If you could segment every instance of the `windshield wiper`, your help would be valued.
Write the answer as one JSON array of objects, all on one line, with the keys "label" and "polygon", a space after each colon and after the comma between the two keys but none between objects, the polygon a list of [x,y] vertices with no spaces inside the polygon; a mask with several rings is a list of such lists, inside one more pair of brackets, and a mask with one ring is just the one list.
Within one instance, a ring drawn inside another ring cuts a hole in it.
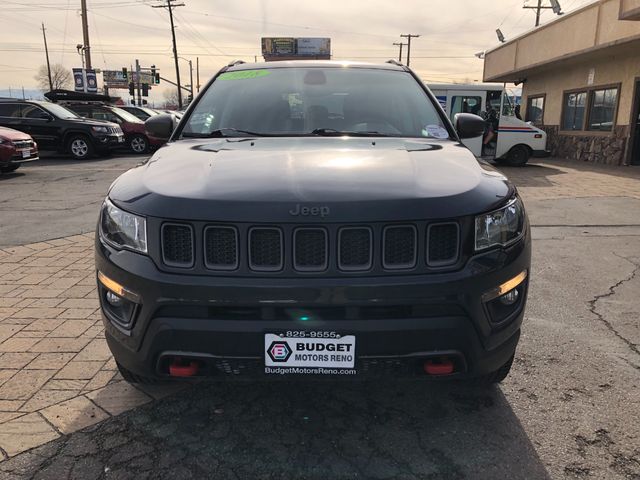
[{"label": "windshield wiper", "polygon": [[216,129],[208,133],[203,134],[199,133],[184,133],[182,137],[205,138],[225,137],[240,136],[276,136],[271,134],[255,132],[246,130],[228,127],[224,128]]},{"label": "windshield wiper", "polygon": [[338,130],[331,128],[318,128],[311,131],[310,133],[314,135],[325,136],[342,136],[377,137],[394,136],[376,131],[344,131]]}]

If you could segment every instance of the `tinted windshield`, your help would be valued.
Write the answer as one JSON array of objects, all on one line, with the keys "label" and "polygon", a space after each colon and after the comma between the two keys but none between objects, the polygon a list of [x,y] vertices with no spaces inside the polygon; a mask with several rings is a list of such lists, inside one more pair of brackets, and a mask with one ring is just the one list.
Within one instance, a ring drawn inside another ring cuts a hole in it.
[{"label": "tinted windshield", "polygon": [[55,116],[62,119],[69,118],[80,118],[75,113],[68,109],[60,105],[51,103],[44,105],[40,105]]},{"label": "tinted windshield", "polygon": [[448,138],[448,133],[437,111],[422,88],[409,73],[391,70],[352,68],[274,68],[270,69],[233,71],[221,74],[206,92],[190,116],[182,132],[184,136],[206,136],[218,130],[229,131],[237,130],[266,134],[294,135],[327,132],[375,133],[392,136]]},{"label": "tinted windshield", "polygon": [[121,117],[124,121],[134,123],[142,123],[142,121],[137,117],[131,113],[127,111],[120,108],[114,107],[112,107],[112,112]]}]

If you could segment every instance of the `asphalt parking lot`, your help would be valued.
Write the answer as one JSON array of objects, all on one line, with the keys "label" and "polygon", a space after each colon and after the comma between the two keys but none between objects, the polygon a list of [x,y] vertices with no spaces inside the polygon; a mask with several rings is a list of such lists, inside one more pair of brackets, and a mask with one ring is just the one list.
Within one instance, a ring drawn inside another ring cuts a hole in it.
[{"label": "asphalt parking lot", "polygon": [[[14,174],[0,177],[0,312],[0,477],[10,479],[276,478],[481,479],[640,479],[640,300],[640,170],[628,167],[604,167],[546,158],[519,169],[504,169],[521,190],[531,219],[534,242],[530,296],[523,332],[512,373],[500,387],[483,389],[454,384],[394,382],[352,383],[347,382],[203,383],[176,391],[125,389],[102,346],[91,281],[91,235],[77,235],[93,231],[99,206],[111,181],[142,157],[116,157],[83,163],[52,159],[26,166]],[[70,347],[62,350],[64,366],[34,382],[29,371],[42,355],[55,354],[41,347],[52,339]],[[52,296],[52,279],[76,279]],[[66,254],[69,262],[46,261],[49,252]],[[73,367],[85,369],[78,375],[69,374]],[[131,399],[124,407],[113,400]],[[20,387],[24,394],[11,396]]]}]

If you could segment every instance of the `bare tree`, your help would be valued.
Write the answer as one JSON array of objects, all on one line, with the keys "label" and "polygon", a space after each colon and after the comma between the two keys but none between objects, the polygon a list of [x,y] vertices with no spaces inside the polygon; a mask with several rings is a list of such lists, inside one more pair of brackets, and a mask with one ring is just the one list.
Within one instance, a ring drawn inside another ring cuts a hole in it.
[{"label": "bare tree", "polygon": [[177,89],[171,88],[163,92],[163,96],[165,101],[164,104],[164,108],[171,109],[176,109],[178,105],[178,100]]},{"label": "bare tree", "polygon": [[[60,64],[53,64],[51,67],[51,73],[53,88],[54,90],[59,89],[65,89],[72,86],[72,72]],[[37,82],[39,88],[44,91],[49,91],[49,81],[47,67],[46,65],[41,65],[38,70],[37,74],[34,78]]]}]

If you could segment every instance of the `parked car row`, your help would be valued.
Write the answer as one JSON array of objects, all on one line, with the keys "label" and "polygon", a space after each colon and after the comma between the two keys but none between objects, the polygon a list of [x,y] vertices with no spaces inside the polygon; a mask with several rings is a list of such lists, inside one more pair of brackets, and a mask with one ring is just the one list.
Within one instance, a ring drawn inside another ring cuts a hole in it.
[{"label": "parked car row", "polygon": [[[22,132],[23,136],[41,149],[67,153],[75,159],[82,160],[92,157],[94,154],[107,155],[116,149],[127,148],[133,153],[140,154],[148,152],[162,146],[164,140],[147,135],[144,124],[145,118],[161,113],[148,108],[127,106],[122,108],[95,102],[65,101],[60,103],[46,101],[24,100],[9,98],[0,98],[0,126]],[[13,151],[10,155],[7,149],[12,139],[8,139],[3,144],[3,152],[0,161],[1,172],[15,170],[19,164]],[[10,166],[5,158],[13,158]],[[25,151],[20,147],[20,156]]]}]

